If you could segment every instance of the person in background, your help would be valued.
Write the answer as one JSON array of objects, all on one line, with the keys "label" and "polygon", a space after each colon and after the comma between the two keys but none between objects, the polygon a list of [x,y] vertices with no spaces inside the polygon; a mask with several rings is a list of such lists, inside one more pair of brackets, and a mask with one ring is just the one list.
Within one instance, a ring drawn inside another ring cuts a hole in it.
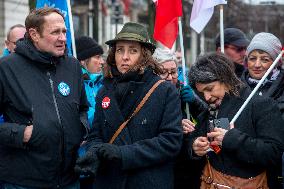
[{"label": "person in background", "polygon": [[[6,48],[4,48],[2,56],[6,56],[10,54],[12,51],[13,53],[16,46],[16,41],[24,37],[25,32],[26,32],[25,26],[21,25],[22,24],[18,24],[13,26],[8,30],[7,36],[7,40],[6,38],[5,43]],[[4,122],[3,115],[0,115],[0,123]],[[1,55],[0,57],[1,59]]]},{"label": "person in background", "polygon": [[20,24],[16,24],[9,28],[7,35],[7,39],[5,40],[5,44],[6,48],[3,51],[3,56],[6,56],[13,52],[16,47],[16,43],[19,39],[23,38],[26,32],[26,27]]},{"label": "person in background", "polygon": [[[152,54],[156,46],[149,42],[149,38],[146,27],[138,23],[128,22],[123,27],[121,31],[117,34],[115,38],[106,42],[110,47],[104,71],[104,83],[97,97],[96,109],[93,126],[89,137],[87,141],[89,148],[85,156],[77,160],[76,170],[86,174],[89,173],[95,175],[94,188],[99,189],[129,188],[142,189],[154,189],[159,188],[168,189],[173,188],[173,172],[175,159],[178,154],[182,144],[182,132],[181,123],[182,117],[180,106],[179,96],[175,87],[171,83],[163,81],[158,75],[161,74],[161,69],[153,59]],[[137,114],[130,118],[134,111],[148,92],[154,85],[157,86]],[[130,119],[126,126],[121,131],[118,135],[114,135],[119,129],[121,124],[128,119]]]},{"label": "person in background", "polygon": [[[180,80],[179,81],[178,77],[177,59],[174,52],[172,52],[168,49],[156,48],[155,53],[154,51],[153,57],[157,62],[160,66],[162,70],[162,74],[159,74],[161,78],[171,82],[171,83],[175,85],[179,92],[182,104],[182,108],[184,115],[183,117],[186,118],[185,111],[185,103],[189,103],[189,110],[195,119],[198,115],[200,113],[206,109],[206,105],[202,101],[194,92],[190,86],[191,85],[185,86],[184,86]],[[192,122],[188,119],[183,119],[182,122],[183,130],[185,134],[194,130],[194,123]]]},{"label": "person in background", "polygon": [[88,105],[83,82],[81,68],[78,60],[66,54],[66,28],[64,20],[64,15],[57,9],[49,7],[39,8],[34,10],[26,17],[25,24],[27,31],[25,37],[17,41],[15,52],[0,59],[0,114],[3,114],[5,122],[0,124],[0,189],[37,189],[48,188],[69,189],[79,189],[80,187],[78,179],[80,177],[75,173],[74,168],[77,156],[77,151],[86,133],[87,125],[87,115]]},{"label": "person in background", "polygon": [[[195,123],[187,117],[185,110],[185,104],[188,103],[190,112],[192,114],[191,118],[197,118],[197,116],[207,108],[204,102],[194,93],[193,89],[189,86],[183,86],[178,77],[177,59],[175,53],[168,49],[156,48],[155,53],[154,51],[153,57],[158,63],[162,69],[162,74],[159,74],[161,78],[169,81],[176,86],[179,92],[182,105],[181,108],[183,112],[182,124],[184,136],[188,135],[195,130]],[[195,187],[198,183],[199,178],[195,171],[198,170],[200,165],[192,161],[188,160],[186,153],[187,149],[183,146],[178,157],[177,157],[175,165],[175,175],[174,188],[179,189],[184,189],[188,188],[188,184],[190,180],[191,187]],[[185,141],[182,143],[186,143]],[[183,138],[186,139],[186,137]]]},{"label": "person in background", "polygon": [[270,98],[266,98],[255,95],[246,106],[236,121],[232,124],[229,123],[243,104],[251,90],[237,78],[232,68],[232,62],[222,54],[218,53],[213,53],[198,58],[189,71],[189,78],[192,85],[204,98],[209,105],[209,109],[202,113],[199,117],[196,128],[188,138],[188,156],[197,161],[201,161],[205,164],[201,178],[201,188],[214,188],[221,184],[227,188],[240,188],[244,189],[259,188],[268,188],[267,183],[266,171],[272,166],[278,165],[281,160],[281,155],[284,148],[284,130],[282,118],[276,102]]},{"label": "person in background", "polygon": [[[224,52],[226,56],[234,62],[234,66],[236,75],[240,78],[245,68],[244,65],[244,61],[246,49],[249,43],[249,41],[245,35],[240,29],[236,28],[225,28],[224,31]],[[218,34],[215,39],[216,50],[219,54],[221,51],[220,38],[220,34]]]},{"label": "person in background", "polygon": [[89,125],[91,126],[94,118],[95,108],[95,103],[96,105],[95,99],[99,89],[100,89],[103,83],[102,82],[103,78],[102,69],[104,62],[102,56],[104,52],[102,47],[95,40],[90,37],[84,36],[83,36],[76,39],[76,46],[77,58],[80,62],[82,69],[83,76],[84,80],[85,89],[88,101],[90,105],[88,113],[88,117]]},{"label": "person in background", "polygon": [[[180,48],[178,48],[175,52],[175,56],[177,60],[176,59],[177,64],[178,74],[178,80],[183,83],[184,81],[182,66],[182,53]],[[188,71],[189,70],[187,65],[185,65],[185,71],[187,80],[188,78],[187,79]]]},{"label": "person in background", "polygon": [[[94,119],[95,107],[96,103],[95,99],[97,94],[99,90],[103,84],[103,78],[102,69],[104,61],[102,57],[103,53],[103,49],[93,38],[86,36],[82,36],[76,39],[76,48],[77,58],[80,62],[83,75],[85,89],[87,98],[89,103],[88,118],[89,126],[91,127]],[[80,180],[80,187],[86,189],[91,189],[92,187],[93,180],[92,178],[81,175]],[[86,147],[83,142],[78,152],[80,157],[84,155],[86,151]]]},{"label": "person in background", "polygon": [[[270,33],[261,32],[255,35],[248,46],[246,52],[246,60],[247,70],[245,70],[241,78],[243,82],[253,90],[258,83],[280,53],[282,48],[282,45],[280,41],[277,37]],[[258,90],[256,95],[273,98],[277,103],[282,115],[283,121],[284,119],[284,72],[281,67],[282,63],[282,59],[279,61]],[[280,179],[281,171],[281,165],[276,167],[272,167],[268,173],[270,188],[282,188],[282,179]],[[282,124],[284,125],[284,120]]]}]

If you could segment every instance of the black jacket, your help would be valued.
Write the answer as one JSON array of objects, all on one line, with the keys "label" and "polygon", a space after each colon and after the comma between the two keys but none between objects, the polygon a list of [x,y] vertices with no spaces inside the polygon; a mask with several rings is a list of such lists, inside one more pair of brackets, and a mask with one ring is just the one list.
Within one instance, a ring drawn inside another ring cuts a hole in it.
[{"label": "black jacket", "polygon": [[[200,184],[199,179],[203,166],[204,166],[202,162],[191,160],[187,154],[187,148],[186,144],[188,143],[188,136],[191,133],[187,134],[184,134],[183,143],[181,150],[176,160],[175,165],[175,171],[174,184],[174,188],[177,189],[200,188]],[[195,98],[192,102],[188,103],[189,107],[189,110],[191,118],[195,119],[199,116],[198,115],[207,110],[207,104],[195,93],[194,92]],[[185,111],[186,107],[186,103],[182,101],[181,100],[182,105],[181,109],[183,110],[183,119],[187,118],[186,112]]]},{"label": "black jacket", "polygon": [[[276,104],[272,99],[255,96],[248,104],[235,123],[235,128],[228,131],[225,135],[223,140],[221,153],[217,155],[213,152],[208,152],[210,162],[215,169],[225,174],[246,178],[253,177],[268,169],[270,166],[279,165],[284,145],[283,137],[284,133],[283,121],[282,121],[280,112]],[[217,118],[227,118],[231,120],[246,99],[247,94],[242,93],[240,97],[225,95],[225,96],[219,109]],[[193,153],[192,148],[193,141],[199,136],[205,136],[209,132],[208,121],[209,114],[206,110],[199,118],[199,121],[194,132],[189,136],[188,149],[189,156],[195,160],[198,156]],[[205,162],[203,157],[201,161]]]},{"label": "black jacket", "polygon": [[[179,151],[182,143],[181,112],[179,98],[176,88],[170,83],[166,81],[159,85],[149,98],[140,111],[134,116],[123,130],[115,141],[114,144],[119,146],[122,156],[122,160],[121,165],[107,164],[101,163],[102,169],[99,171],[94,183],[94,188],[123,189],[154,189],[159,188],[168,189],[173,188],[173,162]],[[147,69],[143,75],[130,76],[130,78],[105,80],[104,86],[102,87],[97,96],[95,117],[91,137],[89,142],[93,144],[107,143],[123,121],[127,119],[154,83],[160,79],[151,69]],[[108,108],[102,109],[102,100],[106,97],[110,97],[110,104]]]},{"label": "black jacket", "polygon": [[[275,100],[276,100],[278,106],[281,112],[283,120],[284,118],[284,71],[282,68],[276,80],[269,82],[262,86],[260,88],[256,94],[258,94],[258,95],[272,98]],[[245,70],[241,78],[242,81],[253,90],[256,85],[250,84],[249,84],[248,80],[249,74],[248,70]]]},{"label": "black jacket", "polygon": [[[17,43],[16,53],[0,59],[0,113],[4,115],[5,122],[0,125],[0,181],[6,182],[29,187],[48,188],[54,188],[57,186],[64,186],[74,182],[77,178],[73,170],[79,145],[85,132],[85,128],[82,123],[87,123],[86,115],[86,111],[88,107],[84,89],[83,81],[81,77],[81,69],[77,60],[71,57],[64,56],[59,58],[53,57],[46,53],[42,53],[36,50],[32,43],[27,39],[23,39]],[[31,138],[27,144],[23,144],[23,135],[25,126],[33,124],[33,130]],[[66,90],[60,88],[60,83],[64,85]]]},{"label": "black jacket", "polygon": [[[275,100],[276,101],[281,113],[283,119],[284,120],[284,71],[282,68],[276,80],[269,82],[264,85],[262,85],[256,94],[260,96],[269,97]],[[283,179],[278,179],[281,174],[281,166],[278,165],[274,167],[270,167],[270,169],[267,174],[268,175],[269,187],[275,189],[282,188]],[[242,75],[241,79],[246,85],[250,87],[252,91],[256,85],[248,82],[249,74],[248,70],[245,70]],[[284,121],[283,120],[283,122],[284,125]]]}]

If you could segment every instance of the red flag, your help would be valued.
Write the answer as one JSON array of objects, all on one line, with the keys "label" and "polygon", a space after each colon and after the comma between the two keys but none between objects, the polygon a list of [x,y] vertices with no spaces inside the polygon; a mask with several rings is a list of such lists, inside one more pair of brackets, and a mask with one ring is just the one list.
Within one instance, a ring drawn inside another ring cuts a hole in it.
[{"label": "red flag", "polygon": [[101,5],[101,9],[104,16],[107,16],[108,14],[108,10],[107,5],[106,5],[104,0],[100,0]]},{"label": "red flag", "polygon": [[127,16],[129,16],[129,9],[131,2],[131,0],[122,0],[124,14]]},{"label": "red flag", "polygon": [[154,36],[153,34],[154,39],[160,42],[164,45],[169,48],[172,48],[178,34],[178,17],[182,16],[182,7],[181,0],[153,0],[156,4],[156,14],[154,32]]}]

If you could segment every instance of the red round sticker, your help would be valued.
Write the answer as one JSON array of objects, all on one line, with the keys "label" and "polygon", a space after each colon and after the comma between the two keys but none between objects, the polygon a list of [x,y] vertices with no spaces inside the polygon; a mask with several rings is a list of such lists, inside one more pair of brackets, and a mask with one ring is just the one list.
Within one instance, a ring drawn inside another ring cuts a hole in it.
[{"label": "red round sticker", "polygon": [[110,98],[108,97],[104,97],[104,99],[102,101],[102,108],[106,109],[107,108],[109,107],[110,103]]}]

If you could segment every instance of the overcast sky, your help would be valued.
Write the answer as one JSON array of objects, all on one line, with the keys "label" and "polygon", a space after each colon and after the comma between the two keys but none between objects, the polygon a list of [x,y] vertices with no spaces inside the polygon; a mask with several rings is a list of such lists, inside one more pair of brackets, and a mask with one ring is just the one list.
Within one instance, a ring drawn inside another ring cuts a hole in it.
[{"label": "overcast sky", "polygon": [[284,0],[242,0],[245,2],[255,4],[259,4],[261,2],[265,2],[274,1],[278,4],[284,4]]}]

